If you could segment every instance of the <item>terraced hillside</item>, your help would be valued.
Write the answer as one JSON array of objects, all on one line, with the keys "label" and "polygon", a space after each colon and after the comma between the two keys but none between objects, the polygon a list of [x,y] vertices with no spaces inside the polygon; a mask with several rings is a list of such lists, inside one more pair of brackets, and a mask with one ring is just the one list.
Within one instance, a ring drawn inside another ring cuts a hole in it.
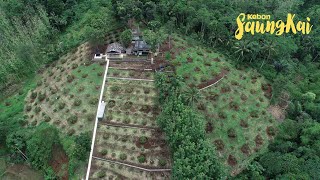
[{"label": "terraced hillside", "polygon": [[169,149],[166,144],[164,135],[156,125],[156,116],[160,113],[155,103],[156,92],[153,81],[153,72],[145,70],[149,66],[142,62],[124,62],[118,63],[110,62],[111,66],[108,71],[106,87],[104,93],[103,100],[107,102],[106,117],[99,122],[93,157],[93,161],[91,169],[91,179],[108,179],[112,178],[129,179],[170,179],[170,168],[172,164]]}]

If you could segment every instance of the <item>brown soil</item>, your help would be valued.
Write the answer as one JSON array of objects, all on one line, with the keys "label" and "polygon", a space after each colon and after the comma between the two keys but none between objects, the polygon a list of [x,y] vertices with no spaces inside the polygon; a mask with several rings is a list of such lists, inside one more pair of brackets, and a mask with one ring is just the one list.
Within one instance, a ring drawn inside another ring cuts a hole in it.
[{"label": "brown soil", "polygon": [[187,62],[192,63],[193,61],[194,60],[190,57],[188,57],[187,60]]},{"label": "brown soil", "polygon": [[271,99],[272,95],[272,86],[269,84],[263,84],[261,87],[261,88],[264,92],[265,97],[266,97],[270,99]]},{"label": "brown soil", "polygon": [[223,151],[225,146],[222,140],[220,139],[216,140],[215,139],[214,143],[218,151]]},{"label": "brown soil", "polygon": [[214,58],[213,61],[218,62],[222,61],[218,58]]},{"label": "brown soil", "polygon": [[69,179],[68,174],[69,176],[68,169],[69,161],[67,156],[65,152],[64,151],[61,146],[56,145],[56,146],[53,147],[52,154],[52,158],[49,164],[53,169],[55,173],[59,175],[62,180],[67,180]]},{"label": "brown soil", "polygon": [[271,126],[268,126],[266,129],[266,131],[267,135],[271,137],[275,136],[276,132],[276,131],[275,127]]},{"label": "brown soil", "polygon": [[206,125],[206,131],[207,133],[211,133],[213,130],[213,126],[211,122],[208,122]]},{"label": "brown soil", "polygon": [[227,159],[229,165],[232,166],[233,166],[237,165],[237,161],[235,157],[233,155],[229,155],[228,157],[228,161]]},{"label": "brown soil", "polygon": [[249,125],[248,124],[245,120],[241,120],[240,122],[240,126],[244,128],[248,128]]},{"label": "brown soil", "polygon": [[255,138],[255,142],[257,147],[261,146],[262,144],[263,146],[263,139],[259,133]]},{"label": "brown soil", "polygon": [[220,92],[222,93],[226,93],[231,91],[230,87],[222,87]]},{"label": "brown soil", "polygon": [[249,155],[251,150],[250,149],[250,148],[248,144],[244,144],[241,148],[241,150],[244,154]]},{"label": "brown soil", "polygon": [[285,111],[280,108],[280,106],[276,105],[272,105],[268,108],[268,112],[270,112],[274,118],[281,122],[285,119]]},{"label": "brown soil", "polygon": [[195,67],[194,70],[196,72],[198,72],[202,70],[198,67]]}]

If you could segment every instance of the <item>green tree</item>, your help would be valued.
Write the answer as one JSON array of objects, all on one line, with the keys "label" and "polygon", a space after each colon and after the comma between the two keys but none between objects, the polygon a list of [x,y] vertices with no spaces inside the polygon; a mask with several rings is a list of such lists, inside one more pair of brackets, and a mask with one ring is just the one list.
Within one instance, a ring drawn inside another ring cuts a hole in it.
[{"label": "green tree", "polygon": [[130,29],[127,29],[121,33],[120,36],[120,40],[122,44],[126,47],[127,47],[131,44],[132,38],[132,33]]},{"label": "green tree", "polygon": [[76,136],[75,141],[76,146],[75,147],[74,151],[74,155],[77,159],[81,160],[85,160],[87,158],[88,154],[89,151],[90,153],[91,145],[91,138],[89,134],[87,133],[81,133],[81,134]]},{"label": "green tree", "polygon": [[48,166],[49,161],[51,160],[52,154],[52,149],[54,145],[59,143],[59,139],[58,130],[54,127],[46,123],[43,123],[36,127],[32,136],[28,141],[27,139],[27,155],[33,167],[37,169],[40,169]]}]

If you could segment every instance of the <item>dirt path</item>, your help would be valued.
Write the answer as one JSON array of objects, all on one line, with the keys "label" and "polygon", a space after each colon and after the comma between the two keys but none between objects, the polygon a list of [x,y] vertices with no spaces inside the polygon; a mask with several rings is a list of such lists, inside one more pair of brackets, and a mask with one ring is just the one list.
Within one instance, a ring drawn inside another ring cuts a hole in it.
[{"label": "dirt path", "polygon": [[110,160],[106,159],[93,156],[92,158],[103,161],[106,161],[112,163],[123,165],[125,166],[134,168],[149,172],[160,172],[171,171],[171,169],[156,169],[158,168],[153,169],[149,169],[133,165],[129,164],[116,161],[112,160]]},{"label": "dirt path", "polygon": [[224,69],[219,73],[221,74],[219,74],[212,79],[203,83],[202,83],[198,85],[198,89],[202,90],[207,88],[218,83],[219,81],[223,79],[225,75],[227,75],[229,71],[228,71]]},{"label": "dirt path", "polygon": [[114,79],[125,80],[140,81],[147,81],[152,82],[155,80],[147,79],[141,79],[131,78],[127,78],[113,77],[107,77],[107,79]]},{"label": "dirt path", "polygon": [[139,125],[125,124],[121,123],[107,122],[100,122],[100,124],[108,126],[121,127],[128,128],[132,128],[147,129],[152,129],[150,130],[156,129],[160,129],[156,127],[146,126]]}]

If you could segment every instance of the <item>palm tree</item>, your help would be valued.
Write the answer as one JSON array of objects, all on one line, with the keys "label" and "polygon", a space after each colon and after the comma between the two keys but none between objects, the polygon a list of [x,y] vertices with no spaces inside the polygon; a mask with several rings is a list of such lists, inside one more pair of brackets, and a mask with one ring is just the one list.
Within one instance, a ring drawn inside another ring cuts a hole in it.
[{"label": "palm tree", "polygon": [[266,60],[267,61],[268,61],[270,57],[273,52],[276,52],[276,47],[274,43],[272,42],[274,41],[266,41],[264,44],[263,49],[262,47],[263,51],[267,54],[267,56],[263,61],[260,67],[260,69],[262,68]]},{"label": "palm tree", "polygon": [[251,52],[250,47],[250,42],[246,40],[242,41],[237,41],[234,46],[233,48],[236,49],[234,53],[237,54],[239,54],[237,61],[239,61],[240,57],[243,59],[245,59],[247,54],[249,54]]},{"label": "palm tree", "polygon": [[197,88],[190,88],[192,89],[188,89],[185,93],[185,99],[188,104],[188,105],[192,106],[202,98],[202,96],[200,92]]}]

